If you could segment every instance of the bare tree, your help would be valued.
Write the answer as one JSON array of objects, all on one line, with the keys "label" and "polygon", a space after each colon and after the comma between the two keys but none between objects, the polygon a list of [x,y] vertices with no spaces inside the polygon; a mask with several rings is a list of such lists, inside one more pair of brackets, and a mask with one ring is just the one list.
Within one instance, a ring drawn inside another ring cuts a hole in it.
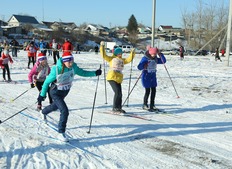
[{"label": "bare tree", "polygon": [[[212,50],[219,46],[222,42],[224,38],[226,32],[222,30],[225,26],[227,22],[228,10],[228,9],[223,2],[215,0],[211,0],[211,2],[210,3],[206,3],[202,0],[198,0],[196,3],[196,10],[192,12],[188,13],[189,12],[182,12],[182,20],[184,27],[186,30],[186,36],[188,36],[188,43],[191,47],[196,49],[200,48],[208,42],[210,41],[210,43],[204,48],[207,49]],[[214,36],[220,31],[222,32],[216,37]],[[190,33],[191,35],[192,38],[190,38]]]}]

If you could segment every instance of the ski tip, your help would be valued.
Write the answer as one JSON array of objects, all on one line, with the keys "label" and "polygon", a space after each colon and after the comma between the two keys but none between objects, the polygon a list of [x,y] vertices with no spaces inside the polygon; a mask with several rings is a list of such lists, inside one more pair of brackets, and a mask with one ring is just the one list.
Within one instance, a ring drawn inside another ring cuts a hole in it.
[{"label": "ski tip", "polygon": [[0,125],[2,123],[1,119],[0,121]]}]

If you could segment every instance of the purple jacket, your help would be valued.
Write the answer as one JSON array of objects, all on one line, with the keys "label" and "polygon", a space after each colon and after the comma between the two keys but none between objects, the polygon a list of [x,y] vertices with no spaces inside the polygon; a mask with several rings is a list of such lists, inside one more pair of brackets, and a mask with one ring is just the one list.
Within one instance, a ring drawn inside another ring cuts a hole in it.
[{"label": "purple jacket", "polygon": [[46,77],[50,72],[50,68],[48,64],[45,65],[47,66],[42,66],[38,60],[33,67],[28,75],[28,79],[29,83],[35,83],[35,81],[39,81],[41,82],[45,81]]}]

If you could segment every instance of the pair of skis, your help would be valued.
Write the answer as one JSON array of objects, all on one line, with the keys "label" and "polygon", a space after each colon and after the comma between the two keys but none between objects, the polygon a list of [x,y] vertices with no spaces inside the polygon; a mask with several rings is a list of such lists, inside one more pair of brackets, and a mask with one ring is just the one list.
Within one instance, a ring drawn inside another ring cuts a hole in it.
[{"label": "pair of skis", "polygon": [[[111,111],[102,111],[104,112],[99,112],[101,113],[113,115],[119,116],[126,117],[134,118],[148,121],[156,121],[150,118],[147,118],[143,116],[130,113],[119,113]],[[157,109],[156,111],[151,111],[156,113],[159,114],[167,114],[167,112],[163,111]]]}]

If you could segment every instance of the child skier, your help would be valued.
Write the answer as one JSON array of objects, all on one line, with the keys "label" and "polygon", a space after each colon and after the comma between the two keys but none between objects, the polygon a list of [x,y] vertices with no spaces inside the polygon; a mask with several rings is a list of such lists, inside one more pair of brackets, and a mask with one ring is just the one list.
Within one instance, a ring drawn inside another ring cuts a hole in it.
[{"label": "child skier", "polygon": [[31,42],[30,43],[27,47],[26,49],[28,52],[28,69],[30,69],[30,64],[32,61],[32,63],[34,67],[36,56],[37,50],[40,48],[36,47],[36,46],[34,41],[33,41]]},{"label": "child skier", "polygon": [[[166,59],[162,53],[159,53],[159,52],[158,48],[152,48],[152,47],[147,50],[145,54],[145,55],[141,60],[137,67],[140,70],[142,70],[142,76],[141,78],[143,87],[145,88],[145,92],[143,100],[143,107],[141,107],[145,110],[148,110],[154,112],[154,111],[158,111],[160,110],[155,107],[155,99],[157,83],[156,73],[157,69],[156,71],[157,64],[159,64],[166,63]],[[150,99],[150,108],[148,105],[148,99],[150,94],[151,94]],[[159,57],[158,59],[157,55],[158,53]]]},{"label": "child skier", "polygon": [[[50,72],[50,68],[47,62],[47,57],[43,54],[45,53],[39,53],[37,59],[37,61],[31,70],[28,75],[28,80],[31,86],[31,88],[34,88],[36,86],[40,93],[42,86],[47,76]],[[42,108],[42,101],[38,102],[37,109],[39,112]],[[52,98],[50,96],[49,91],[48,93],[50,105],[52,102]]]},{"label": "child skier", "polygon": [[130,54],[127,58],[122,58],[122,53],[123,53],[121,48],[116,48],[113,53],[113,56],[107,56],[105,50],[104,46],[104,42],[101,42],[100,50],[101,56],[102,54],[103,59],[109,62],[110,70],[109,70],[106,78],[109,83],[111,86],[114,92],[113,107],[113,112],[116,113],[126,113],[125,110],[122,109],[122,89],[121,84],[123,80],[123,73],[122,73],[124,66],[124,64],[126,64],[130,63],[133,59],[135,55],[135,51],[133,48]]},{"label": "child skier", "polygon": [[58,126],[58,139],[62,141],[67,142],[68,140],[67,136],[65,134],[66,126],[68,118],[69,112],[68,108],[64,100],[64,99],[68,94],[71,88],[74,77],[75,74],[86,77],[99,76],[103,72],[99,69],[96,71],[87,71],[80,68],[77,65],[74,61],[74,57],[72,56],[71,52],[64,52],[61,59],[60,57],[58,60],[56,66],[53,66],[50,73],[43,84],[41,92],[38,98],[38,102],[43,101],[45,98],[50,85],[51,85],[50,91],[49,91],[51,96],[53,100],[53,103],[44,108],[42,111],[40,111],[42,115],[44,120],[46,121],[46,115],[58,109],[60,110],[60,118]]},{"label": "child skier", "polygon": [[3,80],[6,81],[7,81],[5,76],[6,74],[7,71],[8,81],[9,82],[11,82],[12,81],[10,75],[10,71],[8,63],[11,62],[9,63],[13,63],[13,61],[9,53],[9,48],[10,47],[6,46],[5,47],[1,55],[0,61],[1,60],[2,60],[1,63],[2,61],[2,66],[1,66],[3,70]]}]

